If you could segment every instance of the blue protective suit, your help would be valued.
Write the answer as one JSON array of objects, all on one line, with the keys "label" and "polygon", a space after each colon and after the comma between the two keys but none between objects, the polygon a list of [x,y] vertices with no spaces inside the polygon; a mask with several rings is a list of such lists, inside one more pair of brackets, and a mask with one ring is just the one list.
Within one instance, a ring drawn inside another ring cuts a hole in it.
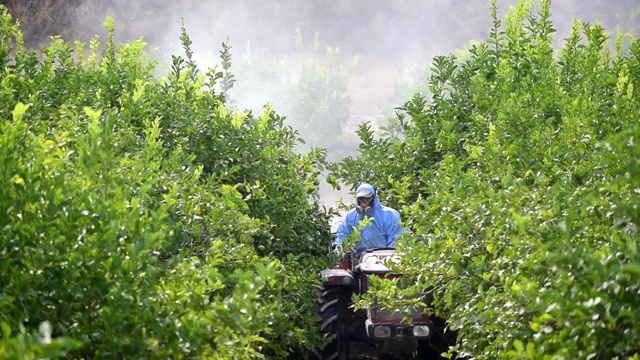
[{"label": "blue protective suit", "polygon": [[400,224],[400,216],[397,210],[382,205],[372,185],[367,184],[363,184],[358,187],[357,193],[364,189],[369,191],[374,194],[373,205],[373,211],[369,216],[362,213],[358,213],[356,209],[353,209],[347,213],[344,220],[339,226],[337,232],[337,236],[334,241],[334,245],[342,245],[346,237],[350,236],[358,225],[358,223],[366,217],[372,217],[371,223],[362,229],[360,233],[360,239],[355,245],[356,252],[359,256],[364,250],[379,247],[395,247],[397,237],[404,232]]}]

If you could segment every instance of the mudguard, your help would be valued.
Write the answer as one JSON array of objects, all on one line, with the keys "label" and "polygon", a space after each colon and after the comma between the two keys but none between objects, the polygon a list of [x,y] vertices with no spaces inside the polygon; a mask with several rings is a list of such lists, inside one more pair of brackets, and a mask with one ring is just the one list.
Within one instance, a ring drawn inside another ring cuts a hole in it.
[{"label": "mudguard", "polygon": [[386,274],[390,272],[388,265],[400,263],[401,254],[396,253],[394,248],[378,248],[365,251],[361,256],[360,262],[358,266],[358,270],[365,274]]},{"label": "mudguard", "polygon": [[320,275],[321,275],[323,287],[332,286],[345,286],[352,287],[356,286],[356,281],[352,274],[348,270],[340,269],[326,269],[321,271]]}]

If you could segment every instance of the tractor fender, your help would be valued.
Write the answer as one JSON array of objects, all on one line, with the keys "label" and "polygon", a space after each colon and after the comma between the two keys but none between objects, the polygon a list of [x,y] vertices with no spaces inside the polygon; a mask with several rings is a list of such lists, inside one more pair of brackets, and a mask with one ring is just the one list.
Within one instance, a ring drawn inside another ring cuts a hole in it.
[{"label": "tractor fender", "polygon": [[352,287],[356,286],[356,280],[353,276],[348,270],[340,269],[325,269],[320,272],[323,287],[337,286],[341,286]]}]

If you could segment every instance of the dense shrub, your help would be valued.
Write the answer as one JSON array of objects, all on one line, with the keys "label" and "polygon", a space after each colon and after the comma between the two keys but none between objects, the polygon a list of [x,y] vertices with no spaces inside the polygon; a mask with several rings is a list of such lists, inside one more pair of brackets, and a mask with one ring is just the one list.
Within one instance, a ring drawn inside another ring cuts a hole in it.
[{"label": "dense shrub", "polygon": [[[638,358],[640,347],[638,226],[638,149],[640,102],[640,40],[627,37],[628,48],[618,48],[612,56],[606,31],[597,24],[575,22],[573,30],[560,51],[552,47],[554,29],[550,20],[549,1],[523,1],[506,15],[505,24],[497,18],[494,4],[494,26],[487,41],[473,46],[467,59],[445,56],[434,59],[428,98],[417,95],[398,110],[399,135],[376,136],[364,125],[360,130],[362,156],[356,159],[348,158],[334,168],[334,175],[352,185],[366,179],[377,183],[391,205],[400,207],[406,226],[429,241],[416,243],[407,238],[400,246],[407,253],[402,269],[416,281],[411,291],[434,287],[435,312],[450,319],[450,327],[460,330],[461,347],[479,359],[587,359]],[[376,295],[397,300],[392,283]],[[400,299],[393,306],[406,306]]]},{"label": "dense shrub", "polygon": [[0,222],[0,357],[54,357],[66,353],[73,358],[233,358],[286,357],[292,350],[312,344],[312,288],[329,235],[326,228],[328,214],[318,205],[317,176],[324,166],[324,152],[317,150],[301,156],[293,152],[298,134],[283,125],[282,118],[268,108],[260,118],[228,110],[223,95],[216,90],[219,82],[230,85],[228,47],[222,47],[223,70],[209,69],[203,75],[191,58],[190,39],[183,28],[181,38],[187,57],[175,57],[166,78],[154,77],[155,64],[147,59],[143,42],[115,45],[113,20],[104,23],[110,35],[103,52],[95,39],[87,50],[56,39],[39,54],[22,48],[22,35],[4,8],[0,7],[0,62],[3,66],[0,78]]}]

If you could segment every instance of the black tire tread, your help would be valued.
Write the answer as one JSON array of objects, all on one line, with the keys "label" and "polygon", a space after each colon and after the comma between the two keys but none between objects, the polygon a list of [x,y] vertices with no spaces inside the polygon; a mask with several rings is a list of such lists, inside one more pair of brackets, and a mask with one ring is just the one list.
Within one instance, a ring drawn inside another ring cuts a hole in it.
[{"label": "black tire tread", "polygon": [[340,358],[338,341],[339,343],[338,333],[340,328],[339,315],[340,298],[342,295],[342,289],[336,288],[325,289],[321,287],[317,287],[317,303],[318,327],[323,337],[328,341],[323,348],[316,348],[309,354],[309,358],[313,360],[336,360]]}]

